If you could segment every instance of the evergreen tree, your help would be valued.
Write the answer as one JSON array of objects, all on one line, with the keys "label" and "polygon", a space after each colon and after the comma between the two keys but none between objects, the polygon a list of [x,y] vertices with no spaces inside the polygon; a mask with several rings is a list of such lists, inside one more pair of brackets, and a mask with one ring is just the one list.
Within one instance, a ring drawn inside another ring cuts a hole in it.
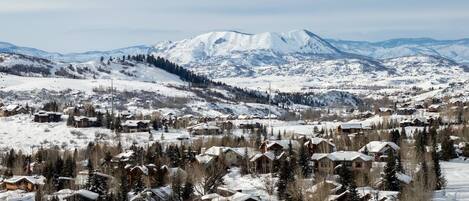
[{"label": "evergreen tree", "polygon": [[442,158],[443,160],[447,161],[456,157],[456,152],[455,150],[453,141],[450,138],[448,133],[443,133],[441,144]]},{"label": "evergreen tree", "polygon": [[392,130],[390,133],[390,141],[396,143],[394,144],[400,145],[400,139],[401,137],[398,130]]},{"label": "evergreen tree", "polygon": [[303,176],[308,178],[312,171],[312,169],[309,163],[309,156],[308,151],[304,143],[301,143],[301,145],[299,153],[299,160],[298,162],[301,168]]},{"label": "evergreen tree", "polygon": [[74,115],[72,114],[71,113],[67,119],[67,124],[66,122],[67,126],[73,126],[74,124]]},{"label": "evergreen tree", "polygon": [[432,151],[433,169],[435,174],[436,180],[435,189],[433,190],[441,190],[445,185],[445,179],[443,175],[442,176],[441,168],[437,152],[436,151],[436,147],[437,146],[433,147]]},{"label": "evergreen tree", "polygon": [[128,196],[127,195],[129,191],[127,181],[127,175],[125,171],[125,162],[119,162],[118,166],[119,168],[120,173],[119,182],[119,189],[118,196],[117,196],[119,201],[126,201],[128,200]]},{"label": "evergreen tree", "polygon": [[339,177],[339,182],[342,186],[341,185],[340,193],[345,191],[349,188],[353,181],[353,176],[351,171],[348,167],[347,168],[343,162],[341,165],[340,163],[336,169],[337,173]]},{"label": "evergreen tree", "polygon": [[182,193],[182,199],[185,201],[191,200],[191,199],[193,195],[194,189],[193,189],[194,187],[191,181],[189,179],[184,186]]},{"label": "evergreen tree", "polygon": [[280,169],[279,178],[277,183],[277,187],[278,195],[280,198],[281,199],[285,199],[287,196],[287,189],[288,185],[292,180],[293,182],[293,175],[291,170],[290,163],[286,160],[284,160],[280,163],[282,164]]},{"label": "evergreen tree", "polygon": [[363,200],[361,199],[357,189],[356,185],[354,181],[353,180],[348,189],[348,190],[350,194],[350,196],[349,201],[359,201]]},{"label": "evergreen tree", "polygon": [[400,189],[400,182],[397,177],[396,172],[397,174],[396,169],[397,165],[396,164],[396,160],[392,151],[390,151],[388,156],[386,165],[384,168],[384,178],[383,180],[384,184],[384,188],[385,190],[394,191],[399,191]]}]

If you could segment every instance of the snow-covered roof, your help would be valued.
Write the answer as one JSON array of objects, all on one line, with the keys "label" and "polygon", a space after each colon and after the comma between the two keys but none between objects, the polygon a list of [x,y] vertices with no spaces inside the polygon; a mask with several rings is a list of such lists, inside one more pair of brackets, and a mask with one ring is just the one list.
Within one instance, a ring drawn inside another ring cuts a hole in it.
[{"label": "snow-covered roof", "polygon": [[312,159],[313,160],[319,160],[325,157],[326,157],[333,161],[352,161],[359,158],[360,159],[366,161],[371,161],[372,159],[372,157],[356,151],[336,151],[338,152],[328,153],[330,154],[319,153],[313,154]]},{"label": "snow-covered roof", "polygon": [[97,117],[93,117],[81,116],[74,116],[73,119],[74,117],[74,121],[80,121],[84,119],[88,119],[88,121],[97,121]]},{"label": "snow-covered roof", "polygon": [[257,160],[259,158],[263,156],[267,157],[270,160],[275,160],[276,158],[275,153],[270,151],[267,151],[269,152],[255,154],[251,159],[250,161],[253,162]]},{"label": "snow-covered roof", "polygon": [[113,157],[116,159],[118,159],[122,161],[123,160],[127,160],[135,155],[135,152],[131,150],[127,150],[127,151],[120,153]]},{"label": "snow-covered roof", "polygon": [[298,141],[294,140],[272,140],[267,143],[267,148],[269,148],[274,145],[277,144],[283,147],[283,149],[285,149],[289,147],[290,141],[291,143],[293,148],[298,148],[299,146],[299,145]]},{"label": "snow-covered roof", "polygon": [[121,125],[123,126],[127,126],[134,127],[138,126],[139,123],[148,124],[152,121],[148,120],[127,120]]},{"label": "snow-covered roof", "polygon": [[245,201],[250,199],[258,201],[260,200],[259,198],[248,194],[238,192],[234,194],[230,197],[230,199],[228,200],[235,201]]},{"label": "snow-covered roof", "polygon": [[44,185],[45,183],[46,178],[45,177],[41,175],[27,176],[26,176],[15,175],[10,178],[4,180],[3,182],[5,183],[9,183],[13,184],[18,182],[22,180],[26,180],[31,183],[37,185]]},{"label": "snow-covered roof", "polygon": [[385,148],[389,147],[397,151],[398,150],[401,148],[396,144],[394,142],[380,141],[371,141],[366,145],[362,147],[359,151],[361,152],[365,152],[365,146],[367,150],[372,153],[376,153],[386,151]]},{"label": "snow-covered roof", "polygon": [[200,163],[205,164],[206,164],[212,161],[214,157],[209,155],[199,155],[201,154],[195,156],[197,161]]},{"label": "snow-covered roof", "polygon": [[99,194],[88,190],[82,189],[79,190],[75,192],[77,193],[74,194],[77,194],[88,199],[93,200],[97,200],[99,196]]},{"label": "snow-covered roof", "polygon": [[12,111],[18,110],[24,107],[20,106],[22,105],[13,104],[9,104],[11,105],[4,106],[0,109],[11,112]]},{"label": "snow-covered roof", "polygon": [[220,128],[220,127],[206,123],[200,123],[202,124],[198,124],[193,126],[188,127],[187,129],[198,130],[219,130]]},{"label": "snow-covered roof", "polygon": [[172,191],[171,187],[167,186],[164,187],[162,187],[151,189],[151,192],[155,194],[159,199],[164,200],[168,200],[172,193]]},{"label": "snow-covered roof", "polygon": [[145,175],[148,175],[148,168],[146,166],[142,165],[137,165],[139,166],[135,166],[131,168],[131,171],[135,171],[133,170],[138,169]]},{"label": "snow-covered roof", "polygon": [[305,141],[304,145],[309,145],[307,144],[311,143],[315,145],[317,145],[321,143],[321,142],[325,142],[335,147],[335,145],[328,140],[323,138],[313,137],[315,138],[312,138],[306,142]]},{"label": "snow-covered roof", "polygon": [[396,174],[397,179],[404,183],[409,184],[410,184],[411,180],[412,182],[412,177],[408,175],[398,172]]},{"label": "snow-covered roof", "polygon": [[361,123],[343,123],[339,126],[341,126],[341,129],[367,129],[369,128],[365,126]]}]

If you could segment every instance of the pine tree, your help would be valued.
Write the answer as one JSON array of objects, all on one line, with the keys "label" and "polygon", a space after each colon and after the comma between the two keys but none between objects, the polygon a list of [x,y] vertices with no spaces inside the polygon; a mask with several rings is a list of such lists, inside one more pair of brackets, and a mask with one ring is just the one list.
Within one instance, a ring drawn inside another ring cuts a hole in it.
[{"label": "pine tree", "polygon": [[445,179],[443,175],[442,176],[441,168],[437,152],[436,151],[436,147],[437,146],[433,147],[432,151],[433,169],[435,174],[436,180],[435,189],[433,190],[441,190],[445,185]]},{"label": "pine tree", "polygon": [[385,190],[394,191],[399,191],[400,189],[400,182],[397,177],[396,174],[397,173],[396,170],[397,165],[396,164],[396,160],[392,151],[390,151],[388,156],[386,165],[384,168],[384,178],[383,180],[384,184],[384,188]]},{"label": "pine tree", "polygon": [[74,115],[72,114],[71,113],[67,119],[67,124],[66,122],[67,126],[73,126],[74,124]]},{"label": "pine tree", "polygon": [[301,168],[303,176],[308,178],[311,173],[312,172],[311,167],[309,163],[309,158],[307,149],[303,142],[301,145],[299,153],[299,160],[298,162]]},{"label": "pine tree", "polygon": [[248,165],[249,161],[248,148],[246,147],[244,152],[243,159],[241,161],[241,174],[244,175],[249,173],[249,169]]},{"label": "pine tree", "polygon": [[286,160],[281,161],[281,165],[278,182],[277,183],[277,189],[280,199],[285,199],[287,196],[287,189],[288,185],[293,179],[293,175],[290,167],[290,163]]},{"label": "pine tree", "polygon": [[125,170],[125,162],[119,162],[118,167],[119,165],[120,176],[119,181],[119,185],[118,200],[121,201],[126,201],[128,200],[128,196],[127,195],[129,191],[127,181],[127,176]]},{"label": "pine tree", "polygon": [[184,201],[188,200],[192,200],[191,199],[193,195],[194,189],[193,189],[194,187],[191,181],[189,179],[184,186],[182,193],[182,198]]},{"label": "pine tree", "polygon": [[358,192],[356,185],[354,181],[353,180],[348,189],[348,190],[350,194],[349,194],[350,196],[349,201],[361,201],[361,199]]},{"label": "pine tree", "polygon": [[456,157],[456,152],[455,150],[453,141],[450,138],[448,133],[444,133],[443,136],[441,144],[442,158],[443,160],[447,161]]},{"label": "pine tree", "polygon": [[339,182],[341,185],[340,193],[341,192],[343,192],[349,188],[353,181],[353,176],[351,171],[348,167],[347,168],[343,162],[341,165],[340,163],[336,169],[337,173],[339,177]]}]

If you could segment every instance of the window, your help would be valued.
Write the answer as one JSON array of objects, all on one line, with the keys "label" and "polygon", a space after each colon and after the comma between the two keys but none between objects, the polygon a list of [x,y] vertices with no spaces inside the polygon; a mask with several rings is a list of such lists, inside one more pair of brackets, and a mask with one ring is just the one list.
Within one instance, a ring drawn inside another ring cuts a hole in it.
[{"label": "window", "polygon": [[358,168],[362,168],[362,162],[355,162],[355,167]]}]

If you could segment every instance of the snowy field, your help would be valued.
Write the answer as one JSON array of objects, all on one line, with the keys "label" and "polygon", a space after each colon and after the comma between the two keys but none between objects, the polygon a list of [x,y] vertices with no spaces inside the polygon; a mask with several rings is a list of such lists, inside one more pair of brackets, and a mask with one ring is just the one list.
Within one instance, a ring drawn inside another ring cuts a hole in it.
[{"label": "snowy field", "polygon": [[465,161],[458,159],[456,159],[449,162],[441,162],[442,169],[445,177],[447,181],[447,185],[445,189],[435,192],[433,200],[436,201],[469,201],[469,161]]}]

